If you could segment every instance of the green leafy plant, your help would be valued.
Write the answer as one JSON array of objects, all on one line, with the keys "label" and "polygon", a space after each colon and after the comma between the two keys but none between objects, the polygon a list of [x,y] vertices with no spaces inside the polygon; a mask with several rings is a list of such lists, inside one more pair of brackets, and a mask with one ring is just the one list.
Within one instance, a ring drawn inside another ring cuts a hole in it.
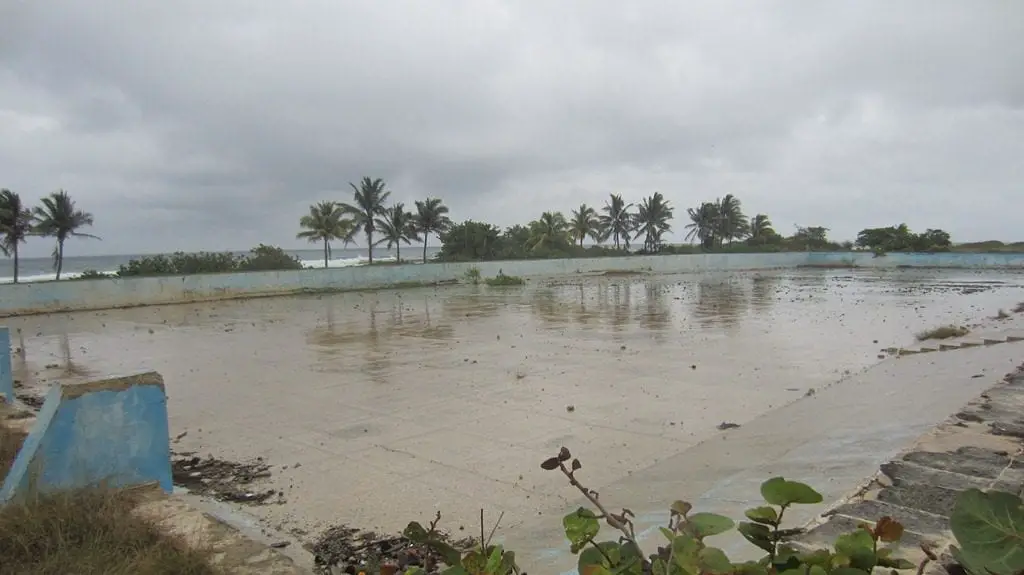
[{"label": "green leafy plant", "polygon": [[481,280],[481,275],[480,270],[476,267],[471,267],[465,272],[464,276],[467,283],[474,285],[478,285]]},{"label": "green leafy plant", "polygon": [[1003,492],[983,492],[976,489],[968,489],[959,496],[950,517],[950,527],[960,547],[951,547],[952,556],[972,575],[1019,575],[1024,573],[1024,504],[1019,496]]},{"label": "green leafy plant", "polygon": [[[873,526],[865,525],[853,532],[838,537],[832,550],[800,551],[784,544],[784,539],[803,531],[799,529],[782,529],[785,512],[794,505],[821,503],[823,497],[812,488],[802,483],[776,477],[763,482],[760,492],[766,504],[744,512],[748,520],[737,524],[730,518],[713,513],[693,512],[692,504],[680,500],[671,504],[668,525],[660,529],[668,543],[649,556],[643,552],[636,537],[632,511],[625,509],[617,513],[610,511],[599,499],[598,493],[582,484],[576,475],[583,467],[564,446],[557,455],[546,460],[541,465],[542,469],[562,471],[572,486],[578,489],[597,511],[581,508],[563,517],[563,527],[573,553],[579,555],[578,568],[581,575],[643,574],[668,575],[767,575],[777,573],[796,575],[867,575],[876,567],[907,569],[915,567],[910,562],[892,557],[893,549],[887,545],[897,543],[903,534],[903,526],[886,516]],[[767,554],[761,560],[741,563],[733,562],[722,549],[707,544],[706,539],[735,529]],[[618,532],[618,540],[598,541],[602,521]]]},{"label": "green leafy plant", "polygon": [[[427,528],[416,522],[410,522],[402,534],[412,542],[425,545],[440,555],[447,568],[441,571],[441,575],[517,575],[521,572],[515,562],[514,552],[504,550],[501,545],[492,545],[490,542],[500,522],[500,517],[488,536],[484,535],[483,513],[481,512],[481,530],[478,542],[466,549],[458,549],[439,534],[436,528],[440,520],[439,512]],[[406,570],[404,575],[426,575],[428,571],[418,566]]]},{"label": "green leafy plant", "polygon": [[73,277],[69,278],[75,280],[83,280],[106,279],[110,278],[111,276],[102,272],[92,269],[87,269]]},{"label": "green leafy plant", "polygon": [[505,275],[500,269],[499,272],[494,278],[487,278],[485,281],[487,285],[492,287],[511,286],[525,285],[525,280],[520,277]]}]

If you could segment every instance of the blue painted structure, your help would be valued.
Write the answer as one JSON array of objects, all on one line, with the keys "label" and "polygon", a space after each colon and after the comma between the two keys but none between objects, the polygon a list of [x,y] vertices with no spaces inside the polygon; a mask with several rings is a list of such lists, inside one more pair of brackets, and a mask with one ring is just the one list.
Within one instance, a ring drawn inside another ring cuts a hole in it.
[{"label": "blue painted structure", "polygon": [[0,325],[0,398],[11,404],[15,400],[15,396],[13,386],[13,374],[11,360],[11,354],[10,335],[9,328]]},{"label": "blue painted structure", "polygon": [[118,487],[157,483],[167,492],[173,490],[165,390],[161,376],[154,372],[131,376],[73,385],[58,384],[51,387],[33,428],[23,445],[0,490],[0,504],[28,493],[92,486],[100,484]]},{"label": "blue painted structure", "polygon": [[885,268],[911,267],[932,268],[996,269],[1001,268],[1024,270],[1024,253],[891,253],[876,257],[872,252],[809,252],[803,265],[828,267],[837,266]]},{"label": "blue painted structure", "polygon": [[710,254],[635,256],[625,257],[416,264],[261,272],[40,282],[0,285],[0,317],[38,313],[194,302],[222,299],[296,294],[305,292],[374,289],[413,283],[433,283],[459,280],[472,268],[477,268],[483,277],[492,277],[499,272],[525,277],[561,276],[609,271],[643,271],[657,273],[683,273],[791,268],[806,266],[997,268],[1024,269],[1024,254],[973,254],[951,253],[927,254],[890,254],[882,258],[866,252],[817,253],[813,251],[751,254]]}]

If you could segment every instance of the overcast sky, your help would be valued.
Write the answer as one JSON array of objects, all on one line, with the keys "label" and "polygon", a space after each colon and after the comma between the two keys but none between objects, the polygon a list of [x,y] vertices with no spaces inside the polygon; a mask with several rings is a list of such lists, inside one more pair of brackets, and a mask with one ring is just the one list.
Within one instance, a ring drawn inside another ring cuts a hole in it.
[{"label": "overcast sky", "polygon": [[[912,228],[941,227],[959,241],[987,239],[1024,240],[1024,3],[1017,0],[824,1],[532,0],[176,0],[0,1],[0,183],[31,201],[64,187],[94,217],[101,242],[75,240],[68,255],[247,248],[261,241],[298,249],[297,221],[313,201],[350,199],[349,182],[367,176],[386,179],[397,201],[442,197],[456,220],[472,218],[504,226],[536,218],[544,209],[568,212],[582,202],[601,206],[611,191],[633,200],[660,190],[676,208],[674,241],[681,241],[686,208],[727,193],[738,195],[747,213],[767,213],[781,233],[791,234],[794,224],[828,226],[836,239],[852,238],[860,228],[907,222]],[[27,255],[50,255],[50,241],[31,240]]]}]

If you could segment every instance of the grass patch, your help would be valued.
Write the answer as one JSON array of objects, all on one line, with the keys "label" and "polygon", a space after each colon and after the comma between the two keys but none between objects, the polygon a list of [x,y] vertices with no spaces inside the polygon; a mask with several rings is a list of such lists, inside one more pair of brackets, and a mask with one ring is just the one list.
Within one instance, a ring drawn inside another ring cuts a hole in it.
[{"label": "grass patch", "polygon": [[[155,526],[132,512],[137,503],[130,492],[95,489],[88,489],[36,496],[14,501],[0,507],[0,572],[30,575],[60,575],[71,573],[78,575],[214,575],[220,573],[210,565],[206,554],[189,548],[184,542],[160,532]],[[0,477],[6,477],[26,435],[0,424]]]},{"label": "grass patch", "polygon": [[1024,302],[1020,302],[1013,308],[1013,312],[1018,313],[1024,313]]},{"label": "grass patch", "polygon": [[916,335],[917,341],[923,341],[933,339],[946,339],[965,336],[971,331],[967,327],[952,325],[945,325],[921,332]]},{"label": "grass patch", "polygon": [[485,281],[487,285],[492,287],[509,286],[517,286],[525,284],[525,280],[518,276],[512,276],[506,275],[499,271],[498,275],[493,278],[487,278]]},{"label": "grass patch", "polygon": [[[6,476],[10,469],[26,436],[24,433],[10,429],[0,424],[0,482]],[[0,557],[1,562],[3,557]]]}]

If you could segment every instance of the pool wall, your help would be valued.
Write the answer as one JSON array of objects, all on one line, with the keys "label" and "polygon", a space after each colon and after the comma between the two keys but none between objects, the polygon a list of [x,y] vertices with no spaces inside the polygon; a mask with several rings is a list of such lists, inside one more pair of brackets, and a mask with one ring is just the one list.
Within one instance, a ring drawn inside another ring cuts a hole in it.
[{"label": "pool wall", "polygon": [[38,282],[0,285],[0,317],[67,311],[90,310],[305,293],[400,287],[458,281],[475,267],[485,279],[501,273],[524,277],[562,276],[585,273],[619,272],[684,273],[711,271],[756,270],[803,267],[867,267],[1010,268],[1024,270],[1024,254],[891,254],[880,257],[861,252],[819,253],[806,252],[752,254],[698,254],[567,259],[363,266],[323,269],[86,280]]},{"label": "pool wall", "polygon": [[22,446],[0,489],[0,505],[22,495],[29,496],[34,493],[99,485],[125,487],[155,483],[170,493],[172,482],[166,399],[163,381],[159,374],[152,372],[80,384],[56,384],[51,387],[32,429]]}]

